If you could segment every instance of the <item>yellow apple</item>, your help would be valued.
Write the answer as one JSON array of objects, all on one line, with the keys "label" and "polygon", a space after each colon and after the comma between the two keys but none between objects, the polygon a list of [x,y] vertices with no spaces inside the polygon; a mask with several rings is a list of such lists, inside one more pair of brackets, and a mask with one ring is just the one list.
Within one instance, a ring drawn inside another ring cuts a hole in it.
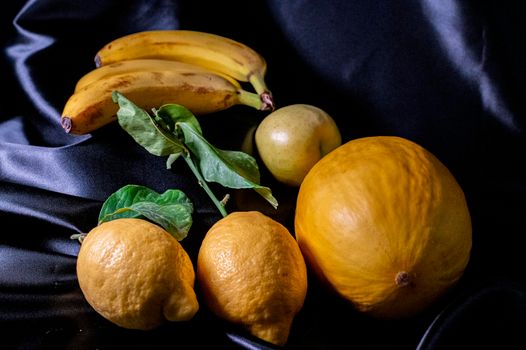
[{"label": "yellow apple", "polygon": [[305,176],[315,163],[332,150],[341,145],[341,135],[335,121],[324,111],[317,107],[304,104],[296,104],[280,108],[267,116],[257,128],[255,135],[256,146],[261,159],[272,175],[280,182],[293,186],[299,186]]}]

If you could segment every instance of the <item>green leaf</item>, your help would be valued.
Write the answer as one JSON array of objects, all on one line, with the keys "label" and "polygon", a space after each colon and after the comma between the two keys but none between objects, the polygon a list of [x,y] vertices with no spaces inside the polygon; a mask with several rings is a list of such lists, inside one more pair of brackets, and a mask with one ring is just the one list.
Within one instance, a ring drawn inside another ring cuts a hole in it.
[{"label": "green leaf", "polygon": [[168,125],[158,122],[144,110],[140,108],[121,94],[115,91],[112,94],[113,101],[119,104],[119,109],[117,113],[118,121],[122,128],[132,136],[134,140],[151,153],[158,156],[167,156],[173,154],[181,154],[185,152],[185,148],[182,142],[178,139],[176,135],[165,129]]},{"label": "green leaf", "polygon": [[126,185],[108,197],[102,207],[99,217],[99,224],[108,221],[120,218],[146,218],[160,225],[177,239],[181,240],[186,237],[192,224],[193,204],[182,191],[175,189],[168,190],[160,194],[146,187],[137,185]]},{"label": "green leaf", "polygon": [[181,154],[179,153],[175,153],[177,154],[170,154],[168,158],[167,157],[166,166],[167,169],[171,169],[173,163],[178,159]]},{"label": "green leaf", "polygon": [[260,178],[259,171],[256,160],[246,153],[235,151],[228,151],[217,149],[212,145],[188,123],[180,122],[178,124],[184,135],[184,143],[197,158],[200,170],[205,180],[209,182],[216,182],[226,187],[238,189],[243,188],[253,188],[269,202],[273,207],[277,208],[278,202],[272,195],[270,188],[259,185]]},{"label": "green leaf", "polygon": [[202,131],[199,123],[197,119],[190,110],[183,106],[178,104],[167,104],[162,106],[157,110],[155,111],[155,115],[163,120],[171,131],[174,132],[176,124],[180,122],[186,123],[196,131],[197,133],[202,134]]}]

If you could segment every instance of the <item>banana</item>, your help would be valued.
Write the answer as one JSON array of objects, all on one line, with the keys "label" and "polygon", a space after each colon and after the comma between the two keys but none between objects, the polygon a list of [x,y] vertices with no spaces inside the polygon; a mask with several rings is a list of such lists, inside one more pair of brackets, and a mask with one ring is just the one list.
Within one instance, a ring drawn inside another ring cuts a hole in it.
[{"label": "banana", "polygon": [[190,69],[186,70],[164,70],[160,68],[150,70],[131,71],[120,74],[104,76],[80,89],[71,96],[66,103],[62,114],[61,123],[66,132],[76,134],[84,134],[95,130],[115,120],[118,107],[112,100],[111,95],[114,90],[119,91],[140,107],[147,110],[169,103],[177,103],[183,105],[197,115],[207,114],[225,109],[237,104],[243,104],[260,110],[266,108],[257,94],[243,90],[237,81],[227,79],[211,72]]},{"label": "banana", "polygon": [[[134,60],[120,61],[116,62],[94,69],[83,76],[79,79],[75,87],[75,92],[79,91],[93,83],[105,78],[126,73],[131,73],[139,71],[166,71],[168,70],[182,72],[189,72],[196,71],[200,73],[209,73],[210,71],[200,66],[199,66],[177,61],[158,59],[132,59]],[[223,75],[215,73],[230,81],[234,85],[239,86],[239,83],[229,76]]]},{"label": "banana", "polygon": [[271,109],[275,109],[271,92],[267,88],[264,78],[266,73],[266,63],[263,57],[249,47],[234,40],[213,34],[195,31],[183,30],[157,30],[155,31],[143,31],[118,38],[109,43],[99,50],[95,58],[95,62],[98,67],[121,61],[142,58],[157,58],[180,61],[202,66],[212,71],[216,71],[229,76],[241,82],[249,82],[260,96],[261,101]]}]

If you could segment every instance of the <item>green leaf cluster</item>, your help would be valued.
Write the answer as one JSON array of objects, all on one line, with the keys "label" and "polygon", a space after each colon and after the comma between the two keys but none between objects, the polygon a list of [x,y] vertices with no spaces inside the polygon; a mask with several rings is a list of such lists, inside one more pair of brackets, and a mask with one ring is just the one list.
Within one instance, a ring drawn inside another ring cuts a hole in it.
[{"label": "green leaf cluster", "polygon": [[[162,105],[158,110],[154,109],[152,115],[137,106],[120,93],[114,92],[112,96],[114,102],[119,104],[117,115],[120,126],[139,144],[155,156],[167,156],[166,164],[169,169],[177,159],[182,157],[195,175],[199,183],[210,197],[223,216],[227,215],[224,201],[218,201],[206,182],[215,182],[229,188],[240,189],[252,188],[262,196],[276,209],[278,204],[270,189],[260,185],[260,176],[258,167],[254,158],[242,152],[217,149],[205,139],[199,123],[195,116],[183,106],[175,104]],[[180,241],[186,237],[192,225],[193,204],[181,190],[172,189],[160,194],[144,186],[134,185],[126,185],[108,197],[101,209],[99,216],[99,224],[119,218],[138,218],[147,219],[161,226]]]},{"label": "green leaf cluster", "polygon": [[182,156],[190,167],[199,181],[223,215],[226,215],[224,204],[218,201],[205,182],[216,182],[225,187],[236,189],[253,188],[275,208],[279,205],[273,196],[270,188],[260,185],[260,176],[258,167],[255,159],[244,152],[222,150],[215,147],[204,138],[200,125],[196,117],[184,106],[176,104],[170,104],[162,106],[157,110],[154,109],[152,115],[137,106],[120,93],[114,92],[112,96],[114,101],[120,105],[117,113],[118,121],[122,128],[132,136],[134,140],[152,154],[159,156],[167,156],[167,167],[170,168],[177,159]]}]

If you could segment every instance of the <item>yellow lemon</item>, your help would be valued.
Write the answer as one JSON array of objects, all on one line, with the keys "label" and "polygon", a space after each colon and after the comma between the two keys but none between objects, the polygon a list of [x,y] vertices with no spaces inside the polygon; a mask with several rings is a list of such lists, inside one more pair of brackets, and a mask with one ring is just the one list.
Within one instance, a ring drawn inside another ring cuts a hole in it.
[{"label": "yellow lemon", "polygon": [[144,330],[153,328],[166,321],[181,321],[191,319],[198,310],[198,304],[193,287],[195,275],[191,260],[179,242],[162,228],[147,221],[138,219],[118,219],[101,224],[90,231],[82,243],[77,262],[77,276],[82,291],[89,304],[100,314],[117,325],[127,328]]},{"label": "yellow lemon", "polygon": [[208,307],[219,316],[231,322],[243,325],[255,336],[274,344],[283,344],[287,341],[293,319],[303,305],[307,287],[306,266],[296,241],[285,227],[276,221],[256,211],[249,212],[234,212],[217,222],[208,232],[199,251],[197,273],[199,283]]}]

